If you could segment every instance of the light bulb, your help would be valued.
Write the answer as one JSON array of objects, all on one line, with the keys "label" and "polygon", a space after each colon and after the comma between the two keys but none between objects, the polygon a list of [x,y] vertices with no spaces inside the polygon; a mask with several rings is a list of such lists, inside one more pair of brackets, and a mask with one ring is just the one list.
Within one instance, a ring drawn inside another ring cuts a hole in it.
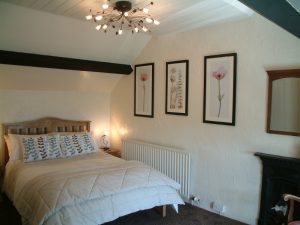
[{"label": "light bulb", "polygon": [[139,31],[138,27],[135,27],[134,29],[136,33]]},{"label": "light bulb", "polygon": [[160,23],[158,20],[154,20],[154,24],[157,25],[161,24]]},{"label": "light bulb", "polygon": [[106,9],[110,6],[106,3],[104,3],[102,6],[103,9]]},{"label": "light bulb", "polygon": [[108,26],[106,25],[108,24],[105,24],[101,27],[105,30],[106,30]]},{"label": "light bulb", "polygon": [[100,30],[101,29],[101,25],[97,25],[96,28],[96,30]]},{"label": "light bulb", "polygon": [[123,31],[120,29],[119,31],[118,29],[118,34],[121,35],[122,35]]},{"label": "light bulb", "polygon": [[145,18],[146,22],[151,23],[154,21],[150,18],[146,18],[146,20]]},{"label": "light bulb", "polygon": [[98,21],[100,21],[103,17],[104,16],[98,15],[94,18]]},{"label": "light bulb", "polygon": [[91,20],[92,19],[92,15],[90,14],[86,16],[87,21],[88,20]]},{"label": "light bulb", "polygon": [[146,13],[150,12],[149,11],[149,9],[147,8],[143,8],[143,12]]},{"label": "light bulb", "polygon": [[125,12],[124,15],[126,17],[130,14],[127,12]]},{"label": "light bulb", "polygon": [[149,30],[144,26],[143,25],[142,29],[145,33],[146,32]]}]

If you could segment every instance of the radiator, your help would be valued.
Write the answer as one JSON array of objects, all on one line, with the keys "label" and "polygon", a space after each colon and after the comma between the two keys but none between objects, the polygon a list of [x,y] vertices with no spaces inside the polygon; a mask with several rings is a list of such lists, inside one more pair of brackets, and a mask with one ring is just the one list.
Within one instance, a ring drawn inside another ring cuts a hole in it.
[{"label": "radiator", "polygon": [[122,158],[129,160],[135,160],[143,162],[148,165],[163,173],[174,180],[181,184],[181,188],[179,192],[182,197],[189,200],[190,173],[190,154],[182,152],[182,150],[175,148],[167,147],[143,142],[134,140],[130,140],[122,140]]}]

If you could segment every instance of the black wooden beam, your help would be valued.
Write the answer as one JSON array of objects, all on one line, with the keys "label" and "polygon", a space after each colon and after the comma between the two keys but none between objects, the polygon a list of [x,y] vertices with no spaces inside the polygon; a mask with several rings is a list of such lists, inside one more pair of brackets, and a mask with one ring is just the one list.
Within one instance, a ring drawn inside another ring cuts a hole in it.
[{"label": "black wooden beam", "polygon": [[258,13],[280,26],[289,32],[300,38],[300,14],[285,0],[238,0]]},{"label": "black wooden beam", "polygon": [[129,75],[133,71],[130,65],[112,63],[95,61],[78,59],[61,57],[52,56],[27,53],[0,50],[0,64],[20,65],[25,66],[39,67],[61,69],[73,70],[86,71],[99,72],[108,73]]}]

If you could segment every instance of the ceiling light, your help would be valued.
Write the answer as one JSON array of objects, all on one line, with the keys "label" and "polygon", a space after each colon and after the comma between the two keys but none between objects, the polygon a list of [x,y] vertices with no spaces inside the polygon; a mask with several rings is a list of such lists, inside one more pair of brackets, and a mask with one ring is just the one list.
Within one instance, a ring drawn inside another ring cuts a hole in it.
[{"label": "ceiling light", "polygon": [[91,15],[87,15],[86,18],[88,20],[90,20],[94,17]]},{"label": "ceiling light", "polygon": [[99,21],[104,17],[100,15],[96,15],[98,16],[95,16],[95,18],[98,22]]},{"label": "ceiling light", "polygon": [[[88,20],[92,20],[98,23],[96,27],[97,30],[103,29],[105,31],[103,32],[110,31],[112,27],[112,29],[121,28],[115,32],[118,36],[119,35],[123,34],[123,30],[131,30],[132,33],[138,33],[140,29],[146,32],[150,29],[144,25],[147,23],[153,23],[158,26],[161,23],[157,20],[152,18],[152,16],[148,14],[149,12],[148,7],[153,5],[155,3],[151,2],[147,5],[144,5],[144,7],[132,6],[131,1],[117,1],[113,4],[107,4],[111,0],[107,0],[102,6],[103,10],[96,9],[94,15],[91,9],[89,15],[85,17]],[[102,21],[100,25],[99,21]]]},{"label": "ceiling light", "polygon": [[106,3],[105,2],[102,6],[103,9],[108,9],[109,7],[110,6]]},{"label": "ceiling light", "polygon": [[146,20],[145,18],[146,22],[151,23],[154,21],[150,18],[146,18]]},{"label": "ceiling light", "polygon": [[154,20],[154,24],[157,25],[161,24],[160,23],[158,20]]}]

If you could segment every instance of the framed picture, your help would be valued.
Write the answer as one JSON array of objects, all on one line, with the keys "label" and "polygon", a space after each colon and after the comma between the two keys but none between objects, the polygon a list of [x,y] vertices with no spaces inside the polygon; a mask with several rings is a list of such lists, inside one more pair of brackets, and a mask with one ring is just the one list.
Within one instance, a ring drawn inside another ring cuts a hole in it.
[{"label": "framed picture", "polygon": [[188,79],[189,67],[189,60],[182,60],[180,61],[174,61],[166,63],[166,98],[165,113],[167,114],[184,115],[188,115],[188,85],[189,77]]},{"label": "framed picture", "polygon": [[135,81],[134,90],[134,115],[136,116],[149,117],[154,117],[153,113],[154,111],[154,63],[147,63],[149,64],[145,64],[135,65],[135,76],[134,83]]},{"label": "framed picture", "polygon": [[215,55],[209,56],[205,56],[204,59],[204,105],[203,122],[208,123],[220,124],[227,125],[235,125],[236,92],[236,75],[237,53],[231,53],[229,54]]}]

